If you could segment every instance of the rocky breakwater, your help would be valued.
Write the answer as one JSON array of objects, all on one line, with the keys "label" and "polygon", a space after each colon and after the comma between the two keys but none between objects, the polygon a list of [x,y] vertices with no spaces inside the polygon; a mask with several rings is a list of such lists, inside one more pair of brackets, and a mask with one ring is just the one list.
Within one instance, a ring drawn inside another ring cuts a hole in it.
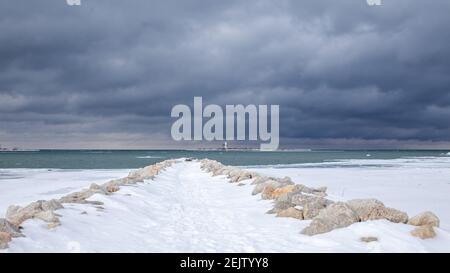
[{"label": "rocky breakwater", "polygon": [[80,191],[69,194],[60,198],[46,201],[40,200],[29,204],[23,207],[14,205],[8,207],[6,214],[6,218],[0,218],[0,249],[4,249],[8,247],[8,243],[15,238],[24,236],[21,231],[21,224],[30,219],[38,219],[44,221],[49,229],[55,228],[61,224],[60,219],[61,215],[58,214],[57,211],[64,208],[64,204],[68,203],[89,204],[100,206],[104,203],[97,201],[87,200],[95,194],[100,194],[109,195],[120,190],[120,187],[137,183],[152,179],[162,171],[176,162],[176,160],[167,160],[131,172],[127,177],[113,180],[100,185],[93,183],[89,189],[84,189]]},{"label": "rocky breakwater", "polygon": [[338,228],[343,228],[359,222],[384,219],[394,223],[399,223],[412,225],[417,227],[411,231],[411,235],[423,239],[431,238],[435,236],[434,227],[439,227],[439,218],[431,212],[424,212],[410,219],[406,213],[396,209],[385,206],[381,201],[374,199],[356,199],[345,202],[335,202],[327,198],[327,187],[313,188],[304,185],[294,183],[289,177],[279,178],[269,177],[230,166],[226,166],[217,161],[205,159],[201,161],[201,167],[204,171],[209,172],[214,176],[221,175],[227,176],[231,183],[235,183],[250,179],[253,181],[251,183],[254,187],[252,195],[261,194],[261,199],[273,200],[273,208],[266,213],[274,214],[278,217],[289,217],[301,220],[311,220],[311,223],[301,231],[302,234],[311,236],[328,232]]}]

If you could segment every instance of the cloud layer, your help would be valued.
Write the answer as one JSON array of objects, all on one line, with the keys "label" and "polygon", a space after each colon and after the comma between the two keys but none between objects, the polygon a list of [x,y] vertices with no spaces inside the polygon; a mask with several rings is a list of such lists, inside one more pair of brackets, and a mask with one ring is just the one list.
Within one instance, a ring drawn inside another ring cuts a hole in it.
[{"label": "cloud layer", "polygon": [[450,1],[385,0],[381,6],[368,6],[365,0],[275,1],[264,0],[252,1],[211,1],[189,0],[179,1],[97,0],[83,1],[81,6],[68,6],[65,1],[47,0],[34,1],[17,0],[0,2],[0,144],[27,147],[56,148],[138,148],[175,147],[182,144],[170,142],[171,108],[177,103],[192,104],[194,96],[203,96],[205,103],[226,104],[280,104],[281,146],[307,146],[328,148],[365,146],[382,147],[446,147],[450,140]]}]

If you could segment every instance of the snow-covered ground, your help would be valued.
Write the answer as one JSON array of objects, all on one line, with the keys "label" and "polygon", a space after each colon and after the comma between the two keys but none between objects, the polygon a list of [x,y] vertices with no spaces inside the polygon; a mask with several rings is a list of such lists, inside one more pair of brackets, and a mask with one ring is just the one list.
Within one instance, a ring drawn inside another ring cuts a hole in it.
[{"label": "snow-covered ground", "polygon": [[277,177],[290,176],[294,182],[312,186],[327,186],[330,198],[336,200],[348,200],[356,198],[374,198],[378,199],[387,205],[405,211],[411,217],[421,212],[429,210],[437,214],[441,221],[441,228],[450,232],[450,157],[427,157],[419,158],[410,158],[387,160],[344,160],[337,162],[291,165],[271,167],[260,167],[248,169],[267,175]]},{"label": "snow-covered ground", "polygon": [[[41,220],[29,220],[23,224],[23,232],[27,237],[14,239],[6,252],[202,252],[386,252],[450,252],[450,233],[441,229],[436,228],[437,238],[423,240],[413,237],[409,233],[414,227],[402,224],[394,224],[383,220],[358,223],[346,228],[335,230],[329,233],[310,237],[298,233],[310,222],[286,218],[280,218],[263,213],[271,208],[271,202],[251,195],[252,185],[239,186],[229,183],[225,177],[214,177],[202,171],[198,162],[183,162],[174,165],[159,175],[155,180],[131,186],[122,187],[120,191],[110,196],[96,195],[90,199],[105,202],[102,207],[78,204],[65,205],[65,209],[56,211],[61,215],[61,226],[49,231]],[[376,236],[379,242],[362,243],[360,237]],[[278,169],[267,171],[285,175],[285,169]],[[340,176],[331,174],[330,180]],[[313,184],[302,177],[307,185]],[[345,197],[352,192],[346,190]],[[368,187],[366,193],[370,193],[371,187]],[[332,189],[337,194],[338,190]]]},{"label": "snow-covered ground", "polygon": [[55,198],[59,198],[69,193],[79,190],[80,188],[87,187],[92,183],[103,183],[108,181],[108,180],[126,176],[130,170],[75,170],[45,169],[0,169],[0,217],[4,217],[6,210],[9,205],[25,205],[38,200],[47,200]]}]

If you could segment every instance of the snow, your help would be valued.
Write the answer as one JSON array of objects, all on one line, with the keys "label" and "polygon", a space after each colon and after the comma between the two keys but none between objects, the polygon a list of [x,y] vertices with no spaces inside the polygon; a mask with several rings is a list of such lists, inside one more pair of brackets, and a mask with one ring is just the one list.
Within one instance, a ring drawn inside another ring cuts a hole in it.
[{"label": "snow", "polygon": [[330,200],[348,200],[356,198],[377,198],[388,206],[405,211],[411,217],[423,211],[431,211],[438,215],[441,221],[441,228],[450,231],[450,174],[450,158],[444,157],[418,157],[388,160],[344,160],[337,162],[329,162],[323,163],[290,165],[271,167],[260,167],[248,169],[266,175],[278,177],[290,176],[294,182],[316,187],[327,186]]},{"label": "snow", "polygon": [[[200,162],[181,162],[172,166],[152,180],[137,185],[122,187],[120,191],[110,196],[96,195],[90,199],[104,202],[103,208],[82,204],[71,204],[56,212],[62,215],[61,220],[62,225],[49,231],[41,220],[29,220],[23,224],[23,232],[27,237],[13,239],[7,252],[443,252],[450,252],[450,233],[436,227],[437,237],[422,241],[408,234],[414,228],[408,225],[391,223],[383,220],[360,223],[325,234],[309,237],[298,232],[310,222],[278,217],[264,213],[271,208],[271,202],[251,195],[252,187],[247,179],[244,186],[229,183],[224,176],[214,177],[200,170]],[[379,242],[364,243],[360,241],[360,237],[378,236]],[[285,174],[283,169],[277,174]]]},{"label": "snow", "polygon": [[50,169],[0,169],[0,217],[4,217],[6,210],[9,205],[26,205],[37,200],[47,200],[55,198],[59,198],[67,194],[88,186],[92,183],[103,183],[109,180],[126,176],[130,170],[72,170]]}]

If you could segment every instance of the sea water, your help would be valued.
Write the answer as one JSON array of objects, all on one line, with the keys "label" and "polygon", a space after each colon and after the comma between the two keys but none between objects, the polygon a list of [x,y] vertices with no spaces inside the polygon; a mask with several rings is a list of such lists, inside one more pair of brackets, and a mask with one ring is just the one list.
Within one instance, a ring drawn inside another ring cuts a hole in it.
[{"label": "sea water", "polygon": [[[283,165],[296,164],[327,163],[327,167],[332,167],[334,162],[338,163],[344,160],[357,160],[364,159],[367,164],[377,164],[377,160],[399,159],[406,158],[449,158],[449,150],[326,150],[265,152],[257,151],[196,151],[174,150],[43,150],[31,152],[0,152],[0,169],[13,168],[23,168],[72,169],[131,169],[145,166],[171,158],[191,157],[196,158],[208,158],[217,160],[227,165],[242,166],[252,166],[269,165],[283,167]],[[342,167],[342,163],[335,166]]]}]

